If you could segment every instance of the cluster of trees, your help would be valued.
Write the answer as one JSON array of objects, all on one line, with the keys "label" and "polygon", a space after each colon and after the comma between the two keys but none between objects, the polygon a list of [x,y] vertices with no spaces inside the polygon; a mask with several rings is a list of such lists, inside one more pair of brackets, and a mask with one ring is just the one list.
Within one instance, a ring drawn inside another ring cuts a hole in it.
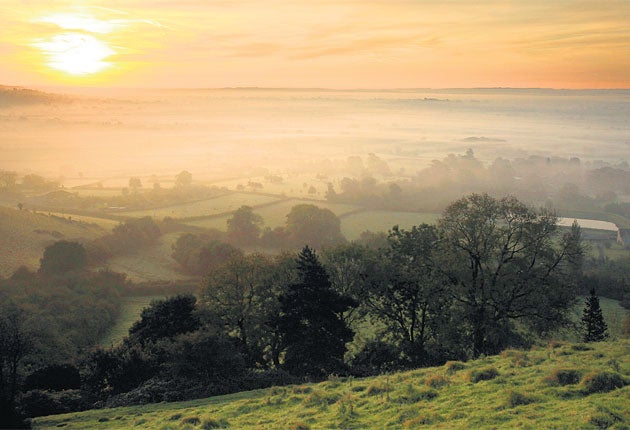
[{"label": "cluster of trees", "polygon": [[162,232],[160,228],[151,217],[142,217],[144,218],[131,219],[121,223],[115,227],[110,234],[98,238],[86,244],[88,256],[90,263],[102,263],[112,256],[123,254],[155,244],[161,236]]},{"label": "cluster of trees", "polygon": [[[126,276],[108,271],[89,272],[86,268],[87,261],[85,249],[79,243],[60,241],[46,248],[36,273],[22,266],[8,279],[0,280],[0,417],[0,424],[15,427],[21,425],[16,401],[23,405],[25,399],[33,398],[31,391],[41,388],[38,384],[44,383],[45,388],[78,388],[77,382],[55,367],[73,361],[86,352],[102,338],[112,326],[119,314],[121,302],[120,295],[127,285]],[[57,382],[44,382],[53,379]]]},{"label": "cluster of trees", "polygon": [[335,186],[331,183],[326,194],[328,201],[360,204],[367,207],[408,210],[441,211],[452,201],[471,192],[485,192],[497,195],[512,194],[527,202],[548,203],[556,208],[590,210],[609,208],[618,214],[620,209],[616,202],[616,195],[630,193],[630,170],[626,162],[615,166],[604,166],[586,165],[576,158],[567,159],[555,157],[551,158],[535,156],[524,159],[509,160],[499,157],[487,166],[475,157],[471,149],[459,156],[451,154],[441,160],[434,160],[429,167],[421,170],[414,176],[397,182],[379,182],[376,175],[357,169],[351,169],[353,176],[344,178]]},{"label": "cluster of trees", "polygon": [[577,283],[583,258],[578,225],[563,234],[556,227],[556,217],[546,212],[537,213],[513,198],[495,199],[486,195],[471,195],[449,205],[437,226],[421,225],[408,230],[393,228],[382,247],[376,248],[354,243],[325,248],[319,257],[307,246],[297,255],[235,254],[208,274],[198,302],[191,296],[181,296],[153,304],[131,330],[127,342],[114,350],[94,352],[84,363],[84,374],[92,395],[113,405],[128,402],[169,400],[241,390],[303,378],[318,379],[333,373],[367,375],[395,369],[438,364],[450,359],[466,359],[496,353],[507,347],[521,347],[570,323],[569,314],[577,299]]},{"label": "cluster of trees", "polygon": [[227,233],[215,230],[202,234],[187,233],[180,236],[173,246],[172,256],[180,265],[183,271],[192,275],[203,276],[235,256],[243,256],[240,247],[262,247],[268,249],[298,249],[307,244],[317,249],[347,242],[341,231],[341,224],[339,219],[332,211],[309,204],[301,204],[293,207],[288,214],[285,226],[273,229],[263,228],[263,219],[248,206],[240,206],[227,222]]}]

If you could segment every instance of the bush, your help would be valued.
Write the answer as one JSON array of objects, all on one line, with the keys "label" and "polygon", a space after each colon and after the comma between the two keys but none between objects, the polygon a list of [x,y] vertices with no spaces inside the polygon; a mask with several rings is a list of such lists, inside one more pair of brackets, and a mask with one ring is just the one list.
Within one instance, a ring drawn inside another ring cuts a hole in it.
[{"label": "bush", "polygon": [[626,382],[623,377],[623,376],[615,372],[604,371],[602,372],[592,372],[584,376],[581,383],[583,390],[586,394],[599,393],[605,393],[625,386]]},{"label": "bush", "polygon": [[38,390],[32,390],[23,394],[19,400],[19,407],[27,417],[34,417],[58,414],[80,411],[87,409],[88,406],[81,396],[79,390],[69,390],[57,392]]},{"label": "bush", "polygon": [[492,367],[487,367],[480,369],[474,370],[469,373],[469,380],[474,383],[481,381],[485,381],[494,379],[500,374],[496,368]]},{"label": "bush", "polygon": [[575,384],[579,383],[582,376],[582,372],[576,369],[560,368],[562,369],[556,369],[542,380],[549,385],[560,386]]}]

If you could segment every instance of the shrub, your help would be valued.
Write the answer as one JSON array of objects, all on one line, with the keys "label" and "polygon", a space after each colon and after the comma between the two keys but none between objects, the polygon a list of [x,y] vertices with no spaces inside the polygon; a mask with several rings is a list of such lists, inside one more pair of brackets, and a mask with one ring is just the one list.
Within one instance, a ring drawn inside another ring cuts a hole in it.
[{"label": "shrub", "polygon": [[562,386],[568,385],[575,384],[579,383],[582,376],[581,371],[576,369],[560,368],[561,369],[556,369],[542,380],[549,385]]},{"label": "shrub", "polygon": [[618,388],[622,388],[626,383],[626,382],[621,374],[614,372],[605,371],[601,372],[592,372],[586,375],[582,380],[583,391],[587,394],[608,392]]},{"label": "shrub", "polygon": [[465,363],[458,361],[449,361],[445,363],[446,374],[452,374],[467,367]]},{"label": "shrub", "polygon": [[623,416],[613,413],[602,408],[599,408],[600,410],[592,415],[590,417],[588,422],[593,425],[599,429],[607,429],[612,427],[618,422],[623,421]]},{"label": "shrub", "polygon": [[487,367],[482,369],[472,370],[469,374],[469,380],[474,383],[481,381],[491,380],[500,375],[497,369],[493,367]]},{"label": "shrub", "polygon": [[532,403],[536,401],[535,398],[516,391],[510,391],[507,401],[507,406],[511,408]]},{"label": "shrub", "polygon": [[425,384],[430,387],[436,389],[444,386],[449,384],[451,380],[447,377],[439,374],[435,374],[428,376],[425,380]]}]

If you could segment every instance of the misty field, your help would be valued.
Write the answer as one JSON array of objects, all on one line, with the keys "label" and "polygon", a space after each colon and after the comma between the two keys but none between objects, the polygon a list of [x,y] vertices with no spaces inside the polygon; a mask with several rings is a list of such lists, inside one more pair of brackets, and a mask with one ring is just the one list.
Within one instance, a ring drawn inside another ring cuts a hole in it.
[{"label": "misty field", "polygon": [[350,240],[358,239],[362,232],[368,230],[375,232],[381,231],[388,232],[395,224],[404,229],[408,229],[415,225],[425,223],[430,224],[434,224],[441,214],[429,213],[401,212],[392,211],[368,210],[350,214],[341,218],[341,225],[343,234]]},{"label": "misty field", "polygon": [[[420,369],[368,378],[341,378],[332,376],[325,382],[271,388],[183,402],[166,403],[98,410],[36,418],[32,421],[35,429],[57,428],[76,429],[134,428],[149,429],[192,429],[227,428],[255,429],[404,428],[444,427],[461,429],[482,428],[625,428],[630,424],[630,412],[627,407],[630,379],[630,341],[623,340],[585,345],[554,342],[545,347],[537,347],[531,350],[506,350],[502,354],[468,362],[448,362],[444,366]],[[574,376],[570,380],[563,377],[566,373]],[[619,381],[613,384],[592,381]]]},{"label": "misty field", "polygon": [[160,220],[166,217],[179,218],[187,218],[200,217],[225,213],[234,211],[243,205],[247,205],[254,206],[279,200],[281,198],[266,195],[238,193],[230,193],[225,195],[209,199],[179,205],[167,206],[151,209],[136,211],[125,211],[120,213],[130,217],[140,217],[149,216],[157,220]]}]

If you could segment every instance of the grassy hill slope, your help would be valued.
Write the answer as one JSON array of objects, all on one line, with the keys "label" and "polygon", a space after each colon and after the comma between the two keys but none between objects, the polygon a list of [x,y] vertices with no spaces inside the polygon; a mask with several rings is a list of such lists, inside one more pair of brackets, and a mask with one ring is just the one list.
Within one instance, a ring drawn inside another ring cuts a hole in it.
[{"label": "grassy hill slope", "polygon": [[0,206],[0,276],[10,276],[21,264],[33,269],[39,268],[39,260],[43,254],[44,248],[58,240],[68,240],[91,239],[104,235],[108,232],[97,225],[69,220],[65,218],[9,208]]},{"label": "grassy hill slope", "polygon": [[508,350],[497,356],[487,357],[466,363],[452,362],[440,367],[428,368],[364,379],[332,378],[323,383],[273,388],[191,401],[97,410],[34,419],[34,428],[97,429],[113,428],[190,429],[230,428],[247,429],[404,428],[442,427],[449,428],[629,428],[630,417],[630,340],[588,345],[552,343],[547,347],[528,351]]}]

